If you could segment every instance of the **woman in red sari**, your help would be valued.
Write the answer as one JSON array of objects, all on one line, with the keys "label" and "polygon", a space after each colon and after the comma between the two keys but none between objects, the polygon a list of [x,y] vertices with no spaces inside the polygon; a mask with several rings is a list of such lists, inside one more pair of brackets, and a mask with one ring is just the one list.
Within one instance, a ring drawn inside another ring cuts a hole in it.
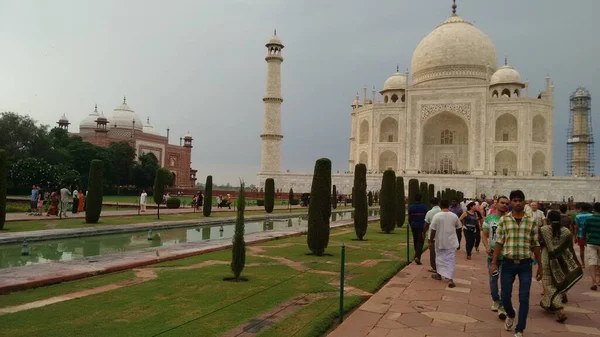
[{"label": "woman in red sari", "polygon": [[79,201],[78,206],[77,208],[78,212],[83,212],[84,208],[84,200],[85,196],[82,190],[79,195]]}]

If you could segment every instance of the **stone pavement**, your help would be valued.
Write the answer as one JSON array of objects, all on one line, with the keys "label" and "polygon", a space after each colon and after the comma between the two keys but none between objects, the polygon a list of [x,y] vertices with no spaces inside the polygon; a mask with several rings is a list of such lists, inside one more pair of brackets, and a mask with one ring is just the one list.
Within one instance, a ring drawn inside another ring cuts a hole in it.
[{"label": "stone pavement", "polygon": [[[46,216],[45,214],[41,216],[30,216],[24,213],[7,213],[6,218],[6,222],[17,221],[23,221],[60,220],[60,218],[56,216]],[[129,216],[138,215],[138,209],[133,210],[129,210],[115,210],[103,211],[101,215],[103,217],[108,217]],[[174,209],[160,208],[160,214],[170,214],[191,213],[195,212],[193,208],[180,208]],[[232,212],[233,217],[235,213],[235,208],[233,207],[230,209],[213,207],[211,212]],[[85,218],[85,212],[73,214],[68,211],[68,219],[73,218]],[[245,211],[257,211],[264,210],[264,206],[248,206]],[[141,215],[156,215],[156,209],[149,209],[145,212],[139,213]],[[274,207],[276,209],[287,209],[290,207],[288,206],[279,205]],[[291,206],[292,209],[299,209],[303,207],[297,205],[295,206]],[[195,211],[201,213],[202,209]]]},{"label": "stone pavement", "polygon": [[[473,253],[473,260],[466,260],[464,248],[457,252],[457,266],[455,276],[456,289],[447,288],[447,282],[433,280],[428,270],[429,252],[425,252],[422,259],[425,263],[421,266],[412,263],[397,274],[378,292],[353,313],[338,327],[327,336],[331,337],[393,337],[452,337],[475,336],[496,337],[513,336],[514,332],[508,332],[504,330],[502,321],[490,309],[491,301],[487,271],[486,256],[485,252]],[[571,337],[600,336],[600,291],[590,291],[591,280],[585,277],[569,291],[567,309],[568,320],[563,325],[554,321],[555,316],[547,313],[539,307],[541,284],[534,281],[531,290],[529,317],[524,335],[528,337]],[[518,308],[518,280],[513,289],[513,305]]]}]

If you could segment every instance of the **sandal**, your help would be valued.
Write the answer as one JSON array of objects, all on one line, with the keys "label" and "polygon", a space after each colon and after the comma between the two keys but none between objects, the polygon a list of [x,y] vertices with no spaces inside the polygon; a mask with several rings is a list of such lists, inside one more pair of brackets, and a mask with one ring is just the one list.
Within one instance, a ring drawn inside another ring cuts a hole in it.
[{"label": "sandal", "polygon": [[566,313],[565,315],[563,312],[558,312],[557,315],[556,321],[560,323],[564,323],[567,319]]},{"label": "sandal", "polygon": [[448,284],[448,288],[455,288],[456,286],[454,282],[452,281],[451,280]]},{"label": "sandal", "polygon": [[597,286],[596,285],[592,285],[590,289],[596,291],[597,290]]},{"label": "sandal", "polygon": [[436,270],[432,268],[427,271],[431,273],[436,273]]},{"label": "sandal", "polygon": [[442,280],[442,279],[441,275],[440,275],[436,273],[432,275],[431,274],[431,278],[435,280]]}]

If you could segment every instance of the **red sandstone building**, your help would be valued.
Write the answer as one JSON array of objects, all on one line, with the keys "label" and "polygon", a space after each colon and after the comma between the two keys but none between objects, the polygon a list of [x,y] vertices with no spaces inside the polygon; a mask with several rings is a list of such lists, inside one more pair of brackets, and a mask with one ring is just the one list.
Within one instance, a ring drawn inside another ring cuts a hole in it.
[{"label": "red sandstone building", "polygon": [[[153,153],[159,161],[160,166],[170,170],[174,176],[174,186],[179,187],[195,187],[197,170],[191,169],[191,153],[193,137],[188,133],[180,139],[180,145],[169,144],[169,129],[167,129],[167,137],[160,135],[150,123],[148,117],[144,125],[136,113],[128,106],[124,96],[123,103],[114,109],[112,117],[108,118],[102,113],[98,113],[97,108],[82,121],[79,126],[79,133],[72,133],[81,137],[86,141],[99,146],[107,147],[110,143],[125,141],[135,147],[137,155],[148,153]],[[63,115],[57,124],[62,128],[68,129],[69,123],[68,119]]]}]

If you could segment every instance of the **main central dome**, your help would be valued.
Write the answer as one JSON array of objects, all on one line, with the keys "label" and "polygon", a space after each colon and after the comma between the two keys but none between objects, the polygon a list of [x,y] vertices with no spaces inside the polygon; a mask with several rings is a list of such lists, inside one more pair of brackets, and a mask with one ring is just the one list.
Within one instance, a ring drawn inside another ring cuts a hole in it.
[{"label": "main central dome", "polygon": [[495,48],[489,37],[470,23],[464,20],[459,16],[454,14],[423,39],[417,47],[412,56],[411,66],[413,85],[433,86],[440,85],[481,84],[487,83],[488,78],[496,71],[497,58]]}]

